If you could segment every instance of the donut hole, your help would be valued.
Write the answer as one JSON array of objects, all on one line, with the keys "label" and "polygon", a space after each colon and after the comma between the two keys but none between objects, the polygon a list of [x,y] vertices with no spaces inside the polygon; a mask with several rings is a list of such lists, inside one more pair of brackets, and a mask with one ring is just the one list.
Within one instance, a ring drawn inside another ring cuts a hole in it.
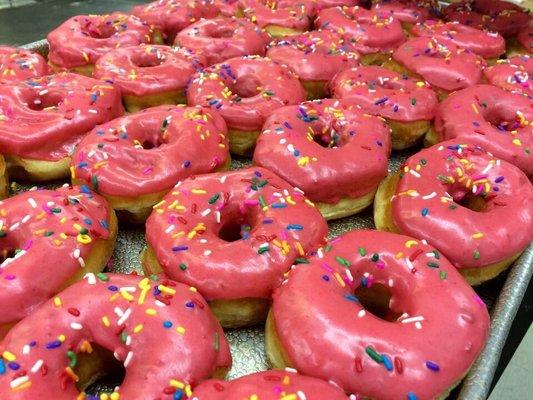
[{"label": "donut hole", "polygon": [[228,221],[222,225],[218,232],[218,237],[224,241],[229,243],[237,241],[246,238],[252,226],[248,218],[244,217],[240,219],[233,219]]},{"label": "donut hole", "polygon": [[37,95],[30,99],[27,103],[27,107],[34,111],[41,111],[50,109],[57,108],[64,98],[60,94],[54,93],[46,93],[41,95]]},{"label": "donut hole", "polygon": [[220,26],[216,26],[215,28],[208,32],[208,36],[214,38],[232,38],[235,32],[231,27],[225,26],[227,27]]},{"label": "donut hole", "polygon": [[144,68],[155,67],[163,64],[165,60],[164,57],[159,57],[155,54],[147,53],[143,53],[141,54],[137,54],[132,57],[132,63],[136,66],[140,68]]},{"label": "donut hole", "polygon": [[105,39],[109,38],[115,34],[116,32],[115,28],[111,25],[106,24],[97,26],[90,24],[82,30],[88,36],[95,39]]},{"label": "donut hole", "polygon": [[335,121],[328,125],[323,122],[324,121],[318,121],[318,126],[314,126],[313,128],[316,133],[313,137],[313,141],[322,147],[330,149],[335,148],[342,147],[346,141],[346,137],[340,133],[342,128],[343,127],[339,127]]},{"label": "donut hole", "polygon": [[6,249],[1,249],[0,252],[0,265],[7,260],[10,259],[14,258],[18,251],[19,250],[15,249],[8,248]]},{"label": "donut hole", "polygon": [[237,94],[240,98],[248,98],[253,97],[260,93],[262,84],[260,80],[255,75],[251,74],[247,74],[237,77],[237,78],[233,86],[233,92]]},{"label": "donut hole", "polygon": [[507,132],[515,130],[521,126],[520,123],[513,118],[507,118],[507,116],[503,115],[503,110],[500,110],[492,108],[484,108],[483,116],[486,121],[497,129],[497,130]]},{"label": "donut hole", "polygon": [[403,313],[394,312],[390,307],[390,302],[392,295],[388,287],[379,283],[375,283],[369,287],[365,286],[360,286],[354,291],[354,295],[358,298],[359,302],[364,309],[380,319],[390,322],[395,322]]},{"label": "donut hole", "polygon": [[459,205],[475,212],[485,212],[487,209],[487,200],[483,197],[474,194],[470,191],[461,194],[460,195],[454,194],[451,196],[454,198],[454,202]]},{"label": "donut hole", "polygon": [[123,382],[125,375],[125,369],[122,363],[114,357],[113,352],[95,343],[90,343],[91,352],[83,351],[79,351],[76,355],[76,365],[72,368],[75,374],[79,377],[79,381],[75,383],[77,388],[80,392],[85,392],[92,395],[97,395],[103,392],[112,392],[114,387],[119,386]]},{"label": "donut hole", "polygon": [[162,138],[159,136],[155,137],[144,140],[141,144],[142,148],[145,150],[149,150],[156,149],[161,146],[164,142]]}]

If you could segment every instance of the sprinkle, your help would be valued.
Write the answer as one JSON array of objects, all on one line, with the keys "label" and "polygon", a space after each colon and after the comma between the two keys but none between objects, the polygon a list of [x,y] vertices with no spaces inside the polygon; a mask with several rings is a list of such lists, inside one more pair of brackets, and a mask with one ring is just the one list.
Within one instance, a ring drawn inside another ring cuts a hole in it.
[{"label": "sprinkle", "polygon": [[480,255],[481,257],[479,250],[476,249],[473,254],[473,258],[476,260],[480,259]]},{"label": "sprinkle", "polygon": [[371,358],[378,363],[383,363],[383,356],[382,356],[378,353],[370,346],[367,346],[365,350],[369,357]]},{"label": "sprinkle", "polygon": [[409,400],[419,400],[417,396],[411,391],[409,393],[408,391],[407,398]]},{"label": "sprinkle", "polygon": [[426,361],[426,367],[432,371],[436,372],[440,371],[440,368],[438,364],[432,361]]},{"label": "sprinkle", "polygon": [[423,208],[421,212],[421,214],[424,218],[425,217],[429,214],[429,209],[427,208]]}]

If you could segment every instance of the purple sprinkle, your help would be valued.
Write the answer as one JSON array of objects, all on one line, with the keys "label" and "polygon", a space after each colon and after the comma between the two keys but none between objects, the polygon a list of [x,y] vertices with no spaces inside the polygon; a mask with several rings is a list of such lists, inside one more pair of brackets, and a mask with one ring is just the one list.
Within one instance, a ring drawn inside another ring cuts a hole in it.
[{"label": "purple sprinkle", "polygon": [[437,372],[441,369],[440,368],[438,364],[432,361],[426,361],[426,367],[432,371]]},{"label": "purple sprinkle", "polygon": [[188,246],[184,245],[180,246],[176,246],[172,247],[172,250],[176,252],[179,251],[184,251],[188,250]]},{"label": "purple sprinkle", "polygon": [[503,181],[504,180],[504,176],[500,176],[495,179],[495,183],[499,183]]},{"label": "purple sprinkle", "polygon": [[47,349],[54,349],[60,347],[62,343],[58,340],[50,342],[49,343],[45,345]]}]

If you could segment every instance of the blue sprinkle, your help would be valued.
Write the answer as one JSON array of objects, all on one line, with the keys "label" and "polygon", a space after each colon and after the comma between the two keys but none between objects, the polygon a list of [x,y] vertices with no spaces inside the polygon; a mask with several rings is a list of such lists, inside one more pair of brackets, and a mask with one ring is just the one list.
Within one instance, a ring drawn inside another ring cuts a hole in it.
[{"label": "blue sprinkle", "polygon": [[285,127],[289,129],[292,129],[292,126],[288,123],[290,122],[285,121],[284,124]]},{"label": "blue sprinkle", "polygon": [[407,398],[409,400],[418,400],[418,398],[414,393],[410,391],[409,393],[408,391]]},{"label": "blue sprinkle", "polygon": [[288,206],[284,203],[275,203],[270,206],[273,208],[285,208]]},{"label": "blue sprinkle", "polygon": [[303,230],[303,226],[298,224],[290,224],[286,226],[287,230]]},{"label": "blue sprinkle", "polygon": [[20,369],[20,365],[18,363],[14,362],[9,362],[8,365],[8,367],[12,370],[16,371]]},{"label": "blue sprinkle", "polygon": [[194,303],[191,301],[190,301],[185,304],[186,306],[186,307],[190,308],[194,308]]},{"label": "blue sprinkle", "polygon": [[0,375],[2,375],[6,373],[6,369],[4,361],[1,357],[0,360]]},{"label": "blue sprinkle", "polygon": [[54,349],[60,347],[62,343],[58,340],[50,342],[49,343],[45,345],[47,349]]},{"label": "blue sprinkle", "polygon": [[173,400],[181,400],[183,397],[183,391],[179,389],[174,393]]},{"label": "blue sprinkle", "polygon": [[85,218],[84,221],[84,223],[88,225],[92,225],[92,220],[88,219],[90,218]]},{"label": "blue sprinkle", "polygon": [[429,214],[429,209],[427,208],[423,208],[421,212],[421,215],[425,217],[426,216]]},{"label": "blue sprinkle", "polygon": [[261,222],[264,224],[271,224],[273,223],[273,219],[265,219]]},{"label": "blue sprinkle", "polygon": [[294,156],[297,157],[300,155],[300,151],[296,149],[295,149],[293,153]]},{"label": "blue sprinkle", "polygon": [[385,103],[388,99],[388,97],[384,97],[380,99],[379,99],[373,104],[378,105]]},{"label": "blue sprinkle", "polygon": [[432,361],[426,361],[426,367],[431,370],[435,372],[438,372],[440,369],[439,365],[436,363]]},{"label": "blue sprinkle", "polygon": [[179,251],[184,251],[188,250],[188,246],[184,245],[180,246],[176,246],[172,247],[172,250],[176,252]]},{"label": "blue sprinkle", "polygon": [[388,372],[392,372],[394,368],[393,367],[392,361],[388,355],[384,354],[382,354],[383,363]]},{"label": "blue sprinkle", "polygon": [[360,281],[361,282],[361,286],[365,288],[367,287],[368,283],[367,278],[363,276]]},{"label": "blue sprinkle", "polygon": [[359,302],[359,299],[355,296],[351,294],[347,294],[343,297],[347,300],[355,302]]},{"label": "blue sprinkle", "polygon": [[78,168],[83,168],[88,166],[88,163],[86,161],[82,161],[84,162],[80,162],[78,165]]},{"label": "blue sprinkle", "polygon": [[102,227],[106,229],[110,228],[109,227],[109,225],[107,221],[103,220],[102,220],[99,222]]},{"label": "blue sprinkle", "polygon": [[163,324],[163,326],[168,329],[172,327],[173,326],[172,322],[167,320],[168,321],[164,321]]},{"label": "blue sprinkle", "polygon": [[92,194],[92,192],[90,188],[86,185],[81,185],[80,187],[80,191],[85,194]]},{"label": "blue sprinkle", "polygon": [[119,290],[119,288],[117,286],[111,285],[109,287],[108,285],[108,290],[113,291],[111,292],[115,292]]}]

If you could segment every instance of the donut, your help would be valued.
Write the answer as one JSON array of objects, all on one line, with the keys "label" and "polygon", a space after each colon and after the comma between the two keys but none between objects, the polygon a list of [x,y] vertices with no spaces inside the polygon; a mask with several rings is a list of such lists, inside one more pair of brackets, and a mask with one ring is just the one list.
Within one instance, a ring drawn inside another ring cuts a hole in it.
[{"label": "donut", "polygon": [[409,40],[399,47],[392,55],[392,59],[385,62],[383,66],[401,74],[405,74],[428,82],[437,93],[440,100],[444,99],[449,93],[458,90],[477,84],[482,76],[482,70],[486,63],[482,58],[471,52],[459,47],[448,40],[444,41],[436,37],[418,37]]},{"label": "donut", "polygon": [[399,20],[404,28],[409,32],[411,28],[414,24],[421,23],[429,19],[432,15],[437,14],[439,7],[437,1],[431,0],[416,1],[414,0],[377,0],[372,7],[381,17],[385,18],[390,17]]},{"label": "donut", "polygon": [[448,41],[460,47],[468,50],[486,59],[491,59],[495,62],[498,57],[505,53],[505,41],[502,36],[497,33],[482,30],[455,22],[450,22],[446,23],[441,21],[429,20],[424,23],[415,25],[410,32],[415,36],[422,37],[436,37],[441,41]]},{"label": "donut", "polygon": [[256,56],[247,56],[231,59],[219,64],[214,65],[195,75],[189,86],[187,93],[188,104],[210,107],[218,111],[227,123],[231,151],[236,154],[245,154],[255,146],[255,142],[265,120],[274,110],[286,105],[297,104],[305,100],[306,94],[297,77],[292,70],[269,59]]},{"label": "donut", "polygon": [[400,74],[379,66],[361,66],[345,70],[336,75],[330,85],[332,94],[335,98],[350,99],[357,102],[360,107],[370,114],[382,117],[392,130],[392,148],[399,150],[404,149],[412,146],[429,131],[438,106],[437,96],[427,83]]},{"label": "donut", "polygon": [[[103,270],[113,251],[117,233],[116,217],[103,198],[93,192],[86,186],[74,187],[64,186],[55,190],[30,190],[11,197],[0,202],[0,301],[2,311],[0,315],[0,339],[12,325],[34,312],[37,307],[66,287],[80,279],[87,273],[98,273]],[[0,398],[6,398],[4,394],[0,394]]]},{"label": "donut", "polygon": [[54,72],[67,70],[88,76],[92,75],[95,62],[103,55],[109,51],[119,47],[131,46],[151,42],[153,33],[149,26],[134,16],[118,12],[107,15],[79,15],[70,18],[48,34],[47,39],[49,46],[48,60]]},{"label": "donut", "polygon": [[507,53],[508,59],[516,55],[530,55],[533,51],[533,26],[529,26],[520,30],[516,37],[508,40]]},{"label": "donut", "polygon": [[258,25],[261,29],[265,29],[272,37],[276,38],[307,31],[311,26],[311,20],[315,12],[312,0],[279,0],[275,1],[267,0],[238,0],[238,7],[237,16],[246,18]]},{"label": "donut", "polygon": [[48,74],[49,71],[47,61],[40,54],[24,49],[6,46],[0,46],[0,83],[9,83],[21,81],[32,78],[37,78]]},{"label": "donut", "polygon": [[455,21],[481,29],[485,29],[498,32],[505,37],[514,36],[522,29],[526,28],[530,20],[530,16],[527,10],[516,4],[507,1],[497,0],[463,0],[451,4],[443,9],[444,17],[451,21]]},{"label": "donut", "polygon": [[10,177],[35,181],[44,181],[69,177],[70,154],[81,138],[96,125],[103,123],[123,114],[120,93],[115,87],[106,83],[80,75],[68,73],[62,73],[25,81],[17,84],[0,84],[0,149],[6,160]]},{"label": "donut", "polygon": [[147,248],[141,256],[145,274],[163,272],[172,279],[197,287],[200,293],[205,297],[214,313],[224,327],[239,327],[251,325],[264,321],[270,305],[270,299],[273,289],[283,281],[283,277],[293,264],[304,263],[307,254],[323,243],[327,230],[327,224],[313,205],[302,193],[271,172],[257,166],[232,172],[201,175],[180,182],[154,209],[146,224]]},{"label": "donut", "polygon": [[141,4],[133,7],[131,13],[149,24],[154,30],[156,42],[163,42],[172,43],[177,33],[189,25],[203,18],[211,18],[216,17],[219,13],[219,9],[210,0],[159,0],[146,4]]},{"label": "donut", "polygon": [[218,8],[221,15],[227,17],[232,17],[236,15],[237,14],[238,6],[238,0],[213,0],[213,4]]},{"label": "donut", "polygon": [[275,367],[292,366],[303,374],[332,381],[348,392],[366,398],[385,400],[408,399],[444,399],[460,381],[483,348],[488,333],[489,317],[485,304],[437,250],[421,241],[406,236],[377,231],[355,230],[335,239],[310,259],[310,264],[292,269],[285,283],[276,290],[266,329],[266,345],[267,355]]},{"label": "donut", "polygon": [[358,52],[362,54],[361,61],[364,64],[380,64],[390,57],[390,53],[397,47],[404,42],[405,38],[400,21],[389,16],[383,16],[375,10],[368,10],[357,6],[355,7],[336,7],[322,10],[318,14],[315,20],[315,28],[320,29],[331,30],[345,36],[346,40],[353,45]]},{"label": "donut", "polygon": [[144,222],[152,209],[177,182],[192,175],[228,169],[230,163],[229,148],[226,136],[227,130],[223,119],[217,114],[199,107],[171,106],[159,106],[126,116],[98,126],[87,135],[77,147],[72,159],[72,181],[78,183],[85,183],[104,196],[123,219],[130,222]]},{"label": "donut", "polygon": [[435,121],[435,133],[427,138],[429,144],[446,140],[463,140],[481,147],[496,157],[516,166],[521,169],[529,176],[533,176],[533,124],[533,104],[531,100],[519,94],[514,94],[492,85],[477,85],[472,87],[455,92],[440,104]]},{"label": "donut", "polygon": [[144,45],[125,47],[108,52],[97,61],[95,65],[94,77],[112,83],[121,90],[126,110],[130,112],[135,112],[145,108],[166,104],[175,104],[186,103],[185,88],[193,74],[203,67],[206,62],[205,58],[183,48],[175,48],[159,45]]},{"label": "donut", "polygon": [[253,159],[254,164],[261,166],[272,171],[305,193],[326,219],[339,218],[357,213],[372,203],[375,192],[381,180],[387,176],[388,159],[391,149],[389,130],[381,119],[366,114],[353,104],[337,100],[325,99],[282,108],[277,110],[268,118],[258,139]]},{"label": "donut", "polygon": [[374,206],[374,218],[377,229],[393,231],[425,239],[443,253],[454,265],[470,284],[477,285],[495,277],[513,262],[533,239],[533,187],[526,174],[513,165],[495,158],[477,146],[466,142],[449,140],[423,150],[408,159],[400,172],[383,181],[376,195]]},{"label": "donut", "polygon": [[0,154],[0,200],[8,196],[8,182],[7,169],[4,157]]},{"label": "donut", "polygon": [[125,375],[123,382],[110,393],[101,393],[98,399],[159,399],[164,400],[181,399],[191,392],[191,386],[211,376],[224,376],[232,362],[229,347],[222,330],[202,298],[194,289],[164,278],[113,274],[96,274],[88,273],[84,279],[68,288],[44,304],[14,327],[0,344],[2,373],[0,373],[0,397],[18,400],[43,398],[62,400],[94,398],[83,393],[87,386],[99,378],[123,368]]},{"label": "donut", "polygon": [[180,32],[176,37],[175,44],[189,48],[202,55],[206,58],[208,65],[220,63],[228,59],[241,56],[252,55],[264,56],[265,54],[267,45],[270,41],[270,35],[251,22],[245,19],[234,18],[217,18],[209,20],[203,19],[191,25]]},{"label": "donut", "polygon": [[533,59],[530,55],[513,56],[506,60],[498,60],[496,65],[484,69],[484,77],[490,84],[512,92],[520,93],[527,96],[529,99],[533,99],[533,85],[530,81],[533,77]]},{"label": "donut", "polygon": [[306,90],[308,99],[318,99],[325,98],[328,93],[327,85],[337,72],[359,64],[359,56],[354,45],[335,32],[325,31],[312,31],[301,34],[284,37],[272,42],[266,56],[277,62],[285,64],[295,71],[299,78],[301,83]]},{"label": "donut", "polygon": [[247,375],[231,381],[211,380],[204,381],[193,390],[190,400],[241,400],[246,399],[269,400],[295,400],[299,399],[306,400],[349,400],[341,389],[331,384],[321,380],[301,375],[291,370],[284,371],[278,370],[271,370]]}]

